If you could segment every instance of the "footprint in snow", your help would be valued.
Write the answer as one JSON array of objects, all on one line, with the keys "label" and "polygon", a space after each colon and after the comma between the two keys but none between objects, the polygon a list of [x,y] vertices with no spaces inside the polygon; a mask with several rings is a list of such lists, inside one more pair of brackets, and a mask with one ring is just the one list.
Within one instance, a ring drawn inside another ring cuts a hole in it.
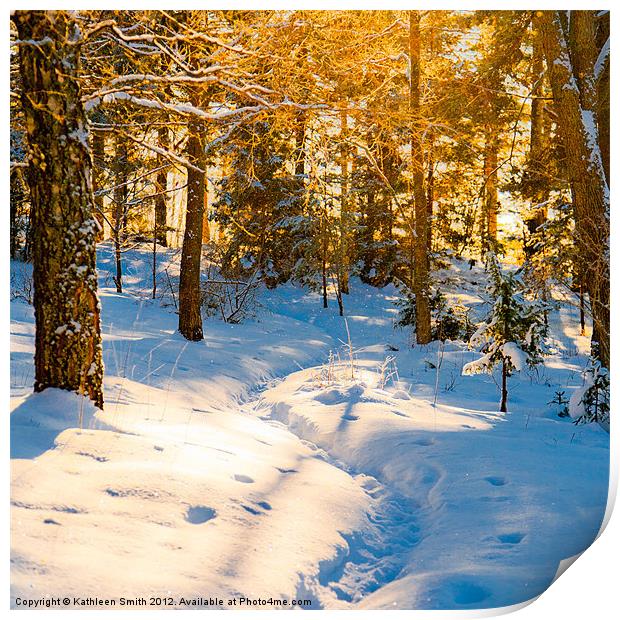
[{"label": "footprint in snow", "polygon": [[276,468],[280,473],[285,474],[297,473],[298,471],[297,469],[291,468],[286,468],[276,467]]},{"label": "footprint in snow", "polygon": [[185,520],[192,524],[201,524],[213,519],[216,515],[216,511],[212,508],[205,506],[198,505],[196,506],[190,506],[185,514]]},{"label": "footprint in snow", "polygon": [[506,480],[504,477],[498,476],[490,476],[483,478],[493,486],[503,486],[506,484]]},{"label": "footprint in snow", "polygon": [[232,477],[237,481],[243,483],[253,483],[254,479],[249,476],[242,474],[236,474]]},{"label": "footprint in snow", "polygon": [[431,438],[419,438],[421,439],[417,439],[412,442],[414,445],[423,446],[425,446],[424,447],[433,445],[436,442]]},{"label": "footprint in snow", "polygon": [[504,534],[497,536],[497,539],[503,544],[512,545],[516,545],[520,543],[524,539],[525,535],[519,532],[510,533]]},{"label": "footprint in snow", "polygon": [[466,606],[480,603],[482,601],[487,598],[490,594],[486,589],[471,582],[463,580],[451,584],[451,588],[454,602],[458,605]]}]

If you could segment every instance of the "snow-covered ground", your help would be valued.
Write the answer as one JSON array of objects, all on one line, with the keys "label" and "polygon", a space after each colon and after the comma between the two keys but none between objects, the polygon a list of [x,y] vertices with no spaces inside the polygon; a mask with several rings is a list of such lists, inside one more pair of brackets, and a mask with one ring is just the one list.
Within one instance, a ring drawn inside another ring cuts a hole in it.
[{"label": "snow-covered ground", "polygon": [[[582,385],[588,340],[579,335],[576,311],[566,305],[551,315],[553,353],[536,372],[523,372],[509,379],[509,414],[498,414],[497,377],[460,375],[464,364],[480,356],[462,344],[412,346],[408,332],[394,329],[397,293],[391,286],[379,291],[353,280],[350,295],[345,296],[346,324],[337,314],[335,299],[325,311],[317,294],[289,285],[261,293],[257,318],[235,326],[207,318],[204,343],[189,343],[177,334],[174,308],[149,299],[149,253],[128,252],[124,294],[116,294],[111,281],[112,253],[104,244],[99,253],[105,367],[105,412],[98,412],[76,395],[54,389],[32,395],[34,335],[33,309],[18,299],[11,304],[12,599],[51,597],[171,597],[172,607],[200,598],[247,599],[309,600],[312,608],[478,608],[511,605],[540,594],[553,579],[560,561],[585,549],[597,534],[607,501],[609,437],[599,426],[575,426],[547,404],[559,388],[569,394]],[[457,263],[443,274],[452,297],[479,310],[481,273]],[[166,290],[165,266],[174,278],[173,252],[160,253],[160,291]],[[14,264],[19,281],[25,267]]]}]

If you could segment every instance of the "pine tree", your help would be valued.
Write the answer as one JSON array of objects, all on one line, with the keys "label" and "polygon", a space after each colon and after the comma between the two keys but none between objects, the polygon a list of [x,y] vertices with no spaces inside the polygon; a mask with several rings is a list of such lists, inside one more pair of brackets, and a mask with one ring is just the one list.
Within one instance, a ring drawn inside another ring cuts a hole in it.
[{"label": "pine tree", "polygon": [[484,355],[479,359],[469,363],[463,367],[463,375],[469,375],[483,373],[491,373],[496,366],[501,365],[502,378],[500,412],[506,412],[508,394],[507,379],[513,372],[522,370],[527,365],[532,366],[540,362],[543,351],[543,341],[545,334],[543,307],[539,302],[529,302],[524,295],[524,287],[517,274],[503,271],[495,254],[489,251],[486,256],[487,270],[490,277],[490,283],[487,290],[492,306],[484,321],[470,340],[471,346],[480,346]]}]

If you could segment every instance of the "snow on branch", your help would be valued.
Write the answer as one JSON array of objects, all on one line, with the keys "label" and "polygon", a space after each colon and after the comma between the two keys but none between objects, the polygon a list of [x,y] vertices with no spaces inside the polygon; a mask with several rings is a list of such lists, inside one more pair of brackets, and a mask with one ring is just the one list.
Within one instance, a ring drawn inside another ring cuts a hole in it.
[{"label": "snow on branch", "polygon": [[608,37],[600,52],[595,64],[594,69],[594,78],[597,82],[609,61],[610,47],[610,40]]}]

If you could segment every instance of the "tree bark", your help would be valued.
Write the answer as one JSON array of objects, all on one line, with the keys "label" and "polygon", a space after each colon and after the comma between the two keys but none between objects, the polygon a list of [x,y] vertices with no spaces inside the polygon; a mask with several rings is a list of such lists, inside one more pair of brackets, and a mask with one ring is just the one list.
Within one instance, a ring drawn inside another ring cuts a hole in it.
[{"label": "tree bark", "polygon": [[120,136],[115,135],[115,169],[113,198],[114,206],[114,211],[113,222],[114,226],[113,235],[115,250],[116,275],[114,279],[117,293],[122,293],[122,246],[124,239],[124,235],[126,224],[127,196],[128,192],[127,181],[128,176],[127,173],[128,157],[127,146]]},{"label": "tree bark", "polygon": [[427,198],[424,186],[424,160],[420,135],[420,80],[421,66],[420,43],[420,16],[418,11],[409,11],[409,18],[410,88],[410,108],[413,125],[411,135],[411,147],[415,225],[414,254],[414,279],[413,286],[416,302],[416,339],[419,344],[425,344],[431,342],[431,322],[429,296],[429,279],[430,263],[427,250],[428,228],[428,213]]},{"label": "tree bark", "polygon": [[20,45],[20,70],[23,86],[22,103],[25,116],[29,149],[29,166],[27,171],[34,231],[33,242],[34,305],[36,326],[35,349],[35,392],[53,387],[79,392],[91,398],[97,407],[103,407],[102,377],[103,373],[100,326],[100,307],[97,295],[96,253],[95,244],[98,225],[94,217],[94,202],[92,190],[92,163],[88,140],[87,121],[81,101],[79,82],[80,60],[79,29],[70,13],[63,11],[15,11],[13,18],[21,40],[33,42]]},{"label": "tree bark", "polygon": [[502,378],[501,395],[500,412],[507,413],[507,400],[508,396],[507,385],[507,376],[508,374],[505,360],[502,360]]},{"label": "tree bark", "polygon": [[[582,90],[579,89],[558,11],[542,11],[539,16],[543,34],[543,42],[558,119],[558,126],[565,147],[567,166],[572,188],[575,219],[575,240],[590,299],[594,330],[598,337],[597,355],[604,366],[609,367],[610,358],[609,345],[610,316],[609,311],[609,192],[605,177],[599,145],[595,110],[596,96],[593,77],[592,54],[588,53],[579,56]],[[588,45],[588,36],[580,32],[573,32],[580,45]],[[581,28],[578,22],[573,28]]]},{"label": "tree bark", "polygon": [[105,137],[103,133],[94,131],[92,135],[93,163],[93,184],[95,209],[94,214],[100,228],[97,234],[97,241],[102,241],[104,237],[104,209],[103,180],[105,165]]},{"label": "tree bark", "polygon": [[602,64],[602,68],[599,73],[596,85],[597,87],[597,117],[599,132],[599,143],[603,162],[603,166],[608,186],[610,186],[610,63],[609,52],[605,53],[606,46],[609,46],[610,38],[610,12],[608,11],[600,17],[597,32],[597,51],[604,56],[601,60]]},{"label": "tree bark", "polygon": [[483,244],[485,249],[495,249],[497,245],[497,223],[498,197],[497,176],[498,154],[498,143],[493,129],[490,126],[487,130],[485,138],[484,161],[484,174],[485,182],[483,224],[484,234]]},{"label": "tree bark", "polygon": [[[158,244],[167,248],[167,208],[166,204],[168,167],[163,167],[157,172],[156,181],[155,214],[155,237]],[[158,127],[158,137],[159,143],[162,148],[167,148],[169,144],[168,128],[165,126]],[[159,166],[165,166],[165,162],[162,156],[159,160]]]},{"label": "tree bark", "polygon": [[348,125],[348,121],[347,110],[341,111],[341,130],[340,134],[341,142],[340,157],[341,179],[340,245],[339,280],[342,294],[349,294],[349,277],[351,244],[350,240],[351,234],[351,225],[348,200],[349,186],[349,148],[347,143]]},{"label": "tree bark", "polygon": [[190,163],[199,169],[188,167],[187,172],[187,195],[185,227],[182,250],[179,296],[179,330],[184,337],[191,341],[198,341],[203,339],[203,329],[202,325],[200,280],[202,247],[202,230],[204,210],[205,182],[206,159],[204,151],[203,128],[201,123],[193,120],[189,125],[189,136],[187,146],[187,157]]}]

